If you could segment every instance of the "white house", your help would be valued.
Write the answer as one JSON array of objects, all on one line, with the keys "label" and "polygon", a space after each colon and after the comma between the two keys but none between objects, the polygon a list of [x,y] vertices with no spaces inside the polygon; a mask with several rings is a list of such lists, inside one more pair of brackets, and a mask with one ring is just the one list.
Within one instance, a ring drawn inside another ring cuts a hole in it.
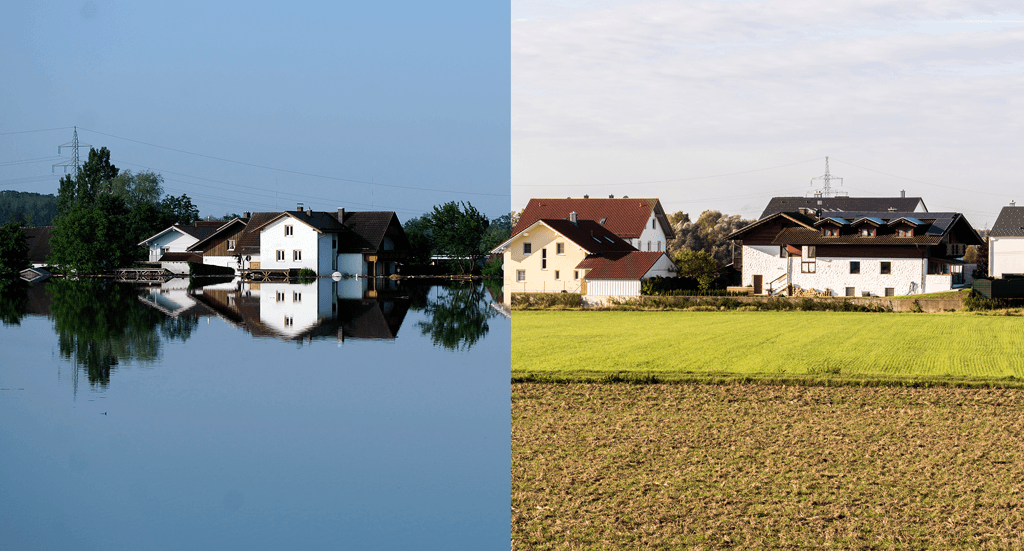
[{"label": "white house", "polygon": [[989,276],[1002,278],[1009,274],[1024,274],[1024,207],[1016,207],[1012,201],[1010,205],[1003,207],[989,235]]},{"label": "white house", "polygon": [[629,298],[641,296],[641,282],[656,277],[676,277],[678,269],[664,251],[631,251],[624,253],[610,253],[606,255],[589,257],[577,266],[583,271],[586,284],[586,294],[583,301],[589,305],[605,304],[610,298]]},{"label": "white house", "polygon": [[175,273],[188,274],[187,260],[200,261],[200,257],[189,253],[189,248],[201,240],[211,235],[224,225],[224,221],[198,221],[191,224],[179,224],[173,225],[139,243],[148,248],[148,263],[160,263],[162,267]]},{"label": "white house", "polygon": [[772,214],[730,235],[729,239],[742,241],[742,283],[753,287],[754,294],[775,294],[801,290],[836,296],[889,296],[947,291],[971,282],[969,267],[961,260],[967,246],[981,244],[981,239],[961,213],[843,212],[844,216],[825,215],[806,209],[802,212],[783,212]]}]

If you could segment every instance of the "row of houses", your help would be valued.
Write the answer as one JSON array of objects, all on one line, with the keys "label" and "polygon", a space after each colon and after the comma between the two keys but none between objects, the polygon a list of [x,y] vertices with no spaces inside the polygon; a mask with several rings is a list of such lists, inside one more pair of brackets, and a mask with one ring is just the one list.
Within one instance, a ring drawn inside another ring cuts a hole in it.
[{"label": "row of houses", "polygon": [[[865,198],[861,197],[773,197],[757,221],[729,235],[740,252],[732,266],[740,272],[742,283],[756,294],[801,293],[834,296],[888,296],[941,292],[971,284],[974,265],[962,261],[967,246],[984,244],[980,236],[960,212],[929,212],[921,197]],[[659,200],[622,198],[584,199],[531,199],[513,230],[512,237],[492,252],[504,254],[506,302],[513,292],[570,292],[583,294],[585,304],[601,304],[612,297],[638,297],[643,279],[674,276],[677,270],[665,252],[674,234]],[[1024,273],[1024,211],[1011,206],[1002,213],[992,233],[991,255],[1002,255],[1000,262],[990,261],[994,276],[1005,266],[1014,273]]]},{"label": "row of houses", "polygon": [[139,243],[149,250],[148,264],[160,266],[174,273],[188,274],[188,261],[244,270],[286,270],[309,269],[323,276],[336,272],[362,276],[386,276],[396,273],[399,265],[408,255],[410,248],[408,240],[395,213],[390,211],[350,212],[340,209],[335,212],[314,211],[299,205],[295,211],[246,213],[230,221],[200,221],[186,225],[174,225]]}]

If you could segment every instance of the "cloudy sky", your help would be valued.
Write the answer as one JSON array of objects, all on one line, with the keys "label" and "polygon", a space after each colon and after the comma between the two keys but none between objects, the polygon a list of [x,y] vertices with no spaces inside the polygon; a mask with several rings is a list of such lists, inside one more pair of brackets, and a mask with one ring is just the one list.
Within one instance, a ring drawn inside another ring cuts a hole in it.
[{"label": "cloudy sky", "polygon": [[991,227],[1002,205],[1024,199],[1024,4],[1006,1],[786,1],[744,2],[724,1],[660,2],[512,0],[512,206],[518,210],[532,197],[605,196],[660,197],[667,211],[696,214],[709,209],[756,218],[772,195],[804,195],[820,186],[828,155],[834,188],[854,196],[921,196],[931,211],[960,210],[977,228]]},{"label": "cloudy sky", "polygon": [[373,2],[247,2],[87,0],[68,2],[41,0],[7,4],[0,26],[0,189],[56,194],[60,169],[53,175],[51,165],[70,159],[70,148],[57,157],[58,146],[69,142],[77,125],[81,142],[109,148],[116,166],[134,171],[153,170],[163,175],[168,194],[189,194],[204,215],[292,208],[300,201],[314,209],[395,210],[403,221],[447,200],[468,201],[493,218],[509,209],[509,30],[506,6],[468,0]]}]

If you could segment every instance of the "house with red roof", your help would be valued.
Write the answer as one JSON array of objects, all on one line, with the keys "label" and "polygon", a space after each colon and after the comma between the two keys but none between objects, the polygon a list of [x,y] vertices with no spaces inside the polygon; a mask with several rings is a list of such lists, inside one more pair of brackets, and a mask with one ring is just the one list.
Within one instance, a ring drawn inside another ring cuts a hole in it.
[{"label": "house with red roof", "polygon": [[585,195],[584,198],[573,198],[557,199],[551,198],[531,199],[523,211],[512,233],[513,236],[541,219],[568,219],[571,213],[576,213],[577,219],[595,221],[639,251],[666,251],[670,240],[674,238],[674,233],[659,199],[655,198],[635,199],[625,197],[591,198]]},{"label": "house with red roof", "polygon": [[657,276],[670,277],[675,275],[676,267],[664,251],[640,251],[598,221],[579,218],[574,212],[570,212],[568,218],[539,219],[526,226],[518,226],[512,237],[492,252],[504,254],[504,277],[506,302],[510,302],[512,292],[538,293],[549,292],[581,293],[588,304],[603,303],[610,297],[640,296],[640,281]]}]

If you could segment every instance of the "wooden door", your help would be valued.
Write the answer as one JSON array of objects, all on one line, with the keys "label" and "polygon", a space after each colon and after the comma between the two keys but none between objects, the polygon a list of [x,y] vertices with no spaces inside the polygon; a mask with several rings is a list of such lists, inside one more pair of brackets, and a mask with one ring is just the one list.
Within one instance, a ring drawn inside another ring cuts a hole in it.
[{"label": "wooden door", "polygon": [[763,290],[763,275],[753,275],[753,285],[754,291],[752,292],[756,295],[762,294]]}]

